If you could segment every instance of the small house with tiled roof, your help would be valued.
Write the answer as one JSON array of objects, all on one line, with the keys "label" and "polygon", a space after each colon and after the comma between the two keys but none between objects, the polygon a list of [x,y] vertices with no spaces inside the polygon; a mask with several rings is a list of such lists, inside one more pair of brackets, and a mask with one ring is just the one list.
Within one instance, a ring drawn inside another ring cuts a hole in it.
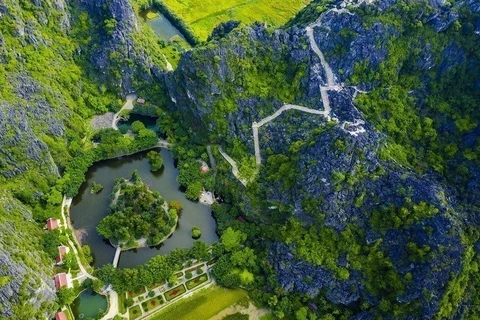
[{"label": "small house with tiled roof", "polygon": [[55,280],[55,285],[57,292],[61,288],[66,286],[67,288],[71,288],[72,286],[70,275],[66,273],[60,273],[56,275],[55,274],[54,282]]},{"label": "small house with tiled roof", "polygon": [[57,312],[55,316],[55,320],[68,320],[68,319],[66,315],[63,311],[59,311],[61,312]]},{"label": "small house with tiled roof", "polygon": [[49,218],[46,222],[46,229],[49,231],[51,231],[58,228],[59,226],[59,220],[54,218]]},{"label": "small house with tiled roof", "polygon": [[59,246],[58,249],[59,254],[57,258],[56,259],[56,264],[58,265],[62,265],[63,263],[63,259],[65,255],[69,252],[69,247],[65,246],[61,245],[63,246]]}]

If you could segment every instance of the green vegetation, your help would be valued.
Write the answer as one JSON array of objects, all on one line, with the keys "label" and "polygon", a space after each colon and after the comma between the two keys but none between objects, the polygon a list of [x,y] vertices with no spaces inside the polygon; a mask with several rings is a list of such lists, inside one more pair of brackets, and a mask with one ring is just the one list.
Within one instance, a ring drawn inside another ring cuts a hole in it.
[{"label": "green vegetation", "polygon": [[129,308],[129,319],[136,319],[142,315],[140,307],[138,305],[131,308]]},{"label": "green vegetation", "polygon": [[237,312],[237,313],[229,315],[226,316],[221,319],[223,320],[249,320],[249,316],[248,314],[244,314]]},{"label": "green vegetation", "polygon": [[180,163],[178,167],[179,173],[177,179],[180,184],[186,188],[185,194],[188,199],[192,201],[197,201],[200,195],[204,188],[207,190],[213,190],[214,183],[214,179],[213,172],[207,172],[205,173],[201,172],[201,164],[192,157],[196,154],[194,152],[188,151],[185,155],[185,160]]},{"label": "green vegetation", "polygon": [[202,276],[197,277],[187,282],[186,281],[186,286],[188,290],[190,290],[200,285],[208,280],[208,278],[206,275],[202,275]]},{"label": "green vegetation", "polygon": [[177,302],[158,313],[153,319],[156,320],[206,320],[239,301],[247,296],[247,292],[239,289],[227,289],[219,287],[213,287],[201,291],[190,297]]},{"label": "green vegetation", "polygon": [[150,20],[155,18],[159,16],[158,12],[156,12],[151,10],[149,11],[148,11],[146,15],[147,19],[151,19]]},{"label": "green vegetation", "polygon": [[261,22],[265,22],[271,25],[279,26],[286,22],[292,17],[310,1],[308,0],[283,1],[261,0],[248,1],[244,0],[237,0],[229,2],[224,2],[217,0],[200,1],[196,0],[179,1],[177,0],[168,0],[163,2],[163,7],[175,15],[176,19],[174,21],[179,18],[184,21],[187,27],[192,30],[193,34],[202,41],[205,41],[215,27],[222,22],[233,20],[238,20],[246,24],[250,24],[257,21]]},{"label": "green vegetation", "polygon": [[165,302],[164,301],[162,297],[163,296],[158,296],[156,297],[151,299],[144,302],[142,302],[142,307],[145,312],[147,312],[158,307]]},{"label": "green vegetation", "polygon": [[110,214],[103,218],[97,228],[98,233],[108,239],[114,239],[119,241],[121,246],[132,247],[137,239],[146,238],[149,245],[156,245],[162,242],[175,229],[178,219],[178,215],[174,209],[167,210],[165,202],[158,192],[151,192],[135,171],[130,181],[123,179],[117,180],[112,194],[113,199],[110,208]]},{"label": "green vegetation", "polygon": [[148,129],[140,129],[134,138],[122,135],[120,132],[110,128],[98,131],[93,137],[93,141],[98,144],[96,148],[84,150],[79,152],[76,157],[70,160],[61,179],[58,180],[54,190],[58,192],[61,191],[68,196],[72,196],[76,195],[81,185],[85,180],[85,174],[87,170],[94,162],[106,159],[114,158],[123,155],[132,154],[144,150],[149,149],[157,144],[158,140],[157,135],[152,131]]},{"label": "green vegetation", "polygon": [[184,264],[193,259],[206,261],[212,258],[208,252],[206,244],[200,241],[195,241],[193,247],[189,249],[176,249],[168,254],[156,256],[148,261],[145,265],[141,265],[135,268],[124,268],[120,269],[114,268],[110,263],[95,271],[97,277],[107,284],[112,284],[114,289],[120,293],[129,291],[134,292],[137,290],[145,290],[145,286],[151,288],[153,284],[163,283],[178,271],[182,269]]},{"label": "green vegetation", "polygon": [[166,292],[165,293],[165,299],[168,301],[172,300],[176,298],[186,292],[185,286],[184,285],[180,285]]},{"label": "green vegetation", "polygon": [[176,200],[173,200],[168,203],[168,207],[171,209],[176,210],[176,212],[180,214],[182,212],[183,208],[182,203]]},{"label": "green vegetation", "polygon": [[91,188],[91,190],[90,188],[92,194],[96,194],[100,192],[102,189],[103,191],[103,186],[101,184],[94,182],[93,181]]},{"label": "green vegetation", "polygon": [[389,229],[397,229],[408,226],[419,220],[429,218],[433,216],[440,211],[432,205],[423,202],[416,204],[414,204],[408,199],[402,208],[396,208],[392,206],[384,207],[380,208],[380,210],[374,210],[370,220],[372,226],[381,230],[384,234]]},{"label": "green vegetation", "polygon": [[156,172],[160,170],[163,166],[163,161],[160,152],[152,151],[150,151],[147,155],[148,161],[150,165],[150,169],[152,172]]},{"label": "green vegetation", "polygon": [[201,230],[197,227],[195,225],[192,229],[191,234],[193,239],[199,239],[201,236]]},{"label": "green vegetation", "polygon": [[[426,71],[422,70],[413,62],[421,59],[422,49],[428,44],[432,62],[442,59],[442,53],[450,44],[454,43],[473,59],[479,59],[479,53],[475,47],[476,39],[472,32],[468,31],[475,18],[463,11],[464,17],[444,32],[438,33],[430,26],[418,21],[414,17],[418,10],[432,10],[417,3],[406,5],[402,3],[392,7],[382,15],[382,22],[396,27],[402,32],[398,37],[392,37],[388,44],[389,57],[376,68],[372,68],[368,61],[359,62],[351,79],[353,83],[373,82],[379,84],[368,94],[359,96],[356,103],[367,118],[378,130],[387,133],[389,143],[383,149],[381,154],[386,159],[393,159],[422,173],[432,169],[453,181],[468,181],[469,172],[465,169],[472,161],[478,164],[477,155],[479,150],[475,150],[465,144],[464,137],[475,129],[480,122],[477,105],[480,94],[473,84],[478,74],[478,66],[473,66],[465,61],[445,70],[437,66]],[[368,12],[364,12],[367,26],[372,25],[374,18]],[[424,100],[410,93],[428,91],[428,97]],[[445,127],[453,128],[445,135]]]},{"label": "green vegetation", "polygon": [[64,286],[65,287],[60,288],[57,293],[57,301],[60,306],[63,306],[71,304],[75,299],[78,293],[76,289],[72,288],[68,288]]},{"label": "green vegetation", "polygon": [[146,291],[144,286],[140,286],[133,290],[128,292],[128,296],[129,298],[133,298],[141,295],[145,293]]}]

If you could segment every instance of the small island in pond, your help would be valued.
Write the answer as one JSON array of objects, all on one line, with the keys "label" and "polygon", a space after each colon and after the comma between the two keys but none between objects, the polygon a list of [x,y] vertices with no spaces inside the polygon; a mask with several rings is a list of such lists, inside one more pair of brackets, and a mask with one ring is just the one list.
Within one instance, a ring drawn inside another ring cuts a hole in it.
[{"label": "small island in pond", "polygon": [[98,233],[108,239],[113,243],[119,246],[124,250],[148,246],[154,246],[159,244],[166,240],[175,230],[178,220],[177,210],[170,208],[167,203],[158,192],[149,190],[135,170],[130,180],[122,179],[117,179],[111,197],[110,213],[104,218],[100,222],[97,228]]},{"label": "small island in pond", "polygon": [[90,190],[92,194],[98,194],[103,188],[103,186],[101,184],[94,182],[93,183],[90,189]]}]

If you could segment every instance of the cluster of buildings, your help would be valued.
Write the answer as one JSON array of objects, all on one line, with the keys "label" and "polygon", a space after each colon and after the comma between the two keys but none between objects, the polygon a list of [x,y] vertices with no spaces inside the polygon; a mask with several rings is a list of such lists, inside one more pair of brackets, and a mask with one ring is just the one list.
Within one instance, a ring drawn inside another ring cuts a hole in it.
[{"label": "cluster of buildings", "polygon": [[[64,287],[70,288],[73,286],[71,276],[69,273],[62,272],[55,275],[54,279],[55,285],[57,291]],[[58,255],[55,262],[56,265],[63,265],[65,254],[69,253],[70,247],[62,245],[58,247]],[[49,232],[56,229],[60,227],[61,224],[59,220],[54,218],[49,218],[46,222],[46,228]],[[68,319],[66,315],[63,311],[58,311],[55,316],[55,320],[66,320]]]}]

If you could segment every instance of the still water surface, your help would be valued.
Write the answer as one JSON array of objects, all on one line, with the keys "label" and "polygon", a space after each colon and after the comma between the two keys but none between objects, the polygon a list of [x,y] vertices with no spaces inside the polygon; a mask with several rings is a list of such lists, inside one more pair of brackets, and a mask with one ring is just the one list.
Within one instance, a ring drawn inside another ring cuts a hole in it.
[{"label": "still water surface", "polygon": [[[166,201],[177,200],[181,202],[183,207],[177,228],[171,237],[159,246],[136,249],[122,252],[119,263],[119,268],[132,267],[145,263],[152,257],[170,252],[176,248],[187,248],[192,246],[194,241],[191,237],[191,230],[193,226],[198,226],[202,232],[201,240],[209,245],[215,242],[218,238],[215,232],[215,221],[212,216],[210,207],[189,201],[181,190],[177,180],[178,171],[175,167],[171,152],[165,149],[161,149],[164,166],[161,171],[152,174],[145,152],[126,157],[103,161],[97,163],[90,167],[87,173],[86,180],[78,194],[73,200],[71,211],[71,217],[74,228],[84,233],[82,244],[90,245],[94,259],[94,267],[100,267],[113,261],[115,250],[105,239],[97,233],[96,228],[102,218],[106,216],[110,201],[110,197],[114,184],[114,179],[123,177],[129,179],[135,168],[151,190],[158,191]],[[101,183],[104,188],[99,194],[90,194],[90,188],[93,182]]]},{"label": "still water surface", "polygon": [[185,41],[187,41],[183,35],[164,15],[157,11],[158,16],[153,19],[146,19],[146,15],[148,11],[145,11],[140,14],[145,19],[147,24],[151,27],[156,35],[162,40],[167,43],[171,41],[176,35]]},{"label": "still water surface", "polygon": [[76,319],[94,319],[100,314],[104,312],[107,308],[107,301],[106,297],[98,294],[90,290],[84,290],[74,301],[72,305],[72,311]]}]

